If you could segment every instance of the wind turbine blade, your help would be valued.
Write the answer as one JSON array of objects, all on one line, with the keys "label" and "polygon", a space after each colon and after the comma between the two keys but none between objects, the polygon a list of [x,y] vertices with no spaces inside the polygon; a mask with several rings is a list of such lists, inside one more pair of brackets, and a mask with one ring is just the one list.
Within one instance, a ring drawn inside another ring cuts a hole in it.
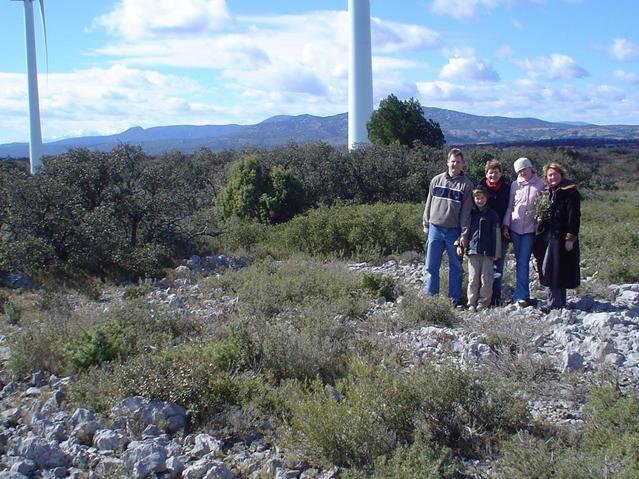
[{"label": "wind turbine blade", "polygon": [[47,38],[46,23],[45,19],[44,0],[39,0],[43,28],[45,47],[45,57],[46,61],[47,73],[47,75],[49,70],[48,57],[48,45]]}]

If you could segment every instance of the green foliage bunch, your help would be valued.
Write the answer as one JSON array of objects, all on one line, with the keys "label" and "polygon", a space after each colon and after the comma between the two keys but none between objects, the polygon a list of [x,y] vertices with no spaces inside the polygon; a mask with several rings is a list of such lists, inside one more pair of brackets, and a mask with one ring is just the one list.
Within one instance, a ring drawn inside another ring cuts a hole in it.
[{"label": "green foliage bunch", "polygon": [[150,398],[174,402],[184,407],[192,424],[200,425],[230,406],[247,406],[252,402],[260,403],[267,401],[268,389],[258,376],[226,370],[226,364],[216,362],[220,357],[219,347],[214,343],[188,343],[175,348],[163,348],[158,351],[137,356],[124,363],[114,364],[108,369],[89,369],[70,387],[70,398],[75,403],[90,407],[98,411],[108,410],[112,404],[125,397],[132,395],[139,395]]},{"label": "green foliage bunch", "polygon": [[394,279],[391,277],[380,273],[370,272],[366,272],[362,274],[362,284],[363,288],[370,292],[375,297],[383,297],[389,301],[394,301],[395,297],[395,288],[396,284]]},{"label": "green foliage bunch", "polygon": [[42,370],[57,374],[84,370],[92,366],[118,360],[125,360],[129,357],[139,354],[146,348],[156,348],[177,343],[200,332],[199,326],[192,320],[183,317],[165,307],[149,304],[142,300],[127,301],[109,310],[97,314],[92,311],[79,311],[72,314],[55,310],[41,311],[13,337],[11,342],[12,352],[10,367],[18,376]]},{"label": "green foliage bunch", "polygon": [[102,326],[92,333],[84,332],[79,339],[69,344],[65,345],[64,350],[73,369],[77,371],[106,362],[116,360],[122,360],[133,353],[135,345],[128,338],[127,332],[122,324],[117,322],[110,322]]},{"label": "green foliage bunch", "polygon": [[251,321],[251,329],[255,344],[259,345],[261,356],[260,367],[277,381],[295,379],[303,381],[319,378],[324,382],[333,382],[344,375],[354,342],[354,333],[351,325],[326,312],[324,302],[312,301],[307,305],[301,307],[299,311],[293,311],[272,320]]},{"label": "green foliage bunch", "polygon": [[[287,444],[298,449],[301,455],[316,461],[348,467],[370,468],[383,456],[389,459],[397,447],[419,442],[416,438],[425,441],[435,464],[442,465],[441,454],[448,450],[463,451],[463,455],[472,455],[497,442],[500,437],[514,432],[527,424],[529,417],[526,401],[514,394],[512,389],[468,371],[462,371],[452,366],[444,367],[427,366],[410,373],[402,373],[391,367],[375,367],[356,361],[346,377],[336,382],[335,390],[327,389],[321,381],[316,381],[307,389],[300,389],[291,396],[288,406],[290,412]],[[397,458],[397,465],[408,458]]]},{"label": "green foliage bunch", "polygon": [[263,167],[255,155],[251,155],[234,163],[230,166],[229,179],[225,187],[221,190],[216,199],[216,206],[220,218],[226,220],[234,216],[242,218],[254,218],[264,223],[278,223],[286,220],[304,208],[305,195],[302,183],[289,171],[279,166],[268,168]]},{"label": "green foliage bunch", "polygon": [[630,283],[639,281],[639,257],[627,253],[639,247],[639,219],[636,214],[635,204],[639,201],[639,193],[635,191],[620,191],[618,192],[601,192],[591,198],[586,198],[582,205],[582,210],[580,238],[581,256],[583,261],[582,272],[586,277],[595,274],[597,279],[605,283]]},{"label": "green foliage bunch", "polygon": [[205,286],[213,289],[220,288],[227,292],[238,296],[238,309],[247,318],[263,317],[268,318],[291,311],[298,311],[304,306],[323,305],[325,314],[330,315],[343,314],[353,318],[361,316],[369,307],[369,299],[363,292],[357,277],[349,273],[345,265],[338,262],[324,262],[299,255],[277,262],[267,259],[255,263],[235,273],[228,273],[218,278],[209,278],[204,282]]},{"label": "green foliage bunch", "polygon": [[417,141],[425,145],[440,148],[445,144],[444,136],[438,123],[425,118],[419,101],[413,98],[403,101],[399,100],[395,95],[391,94],[380,102],[378,109],[373,112],[367,126],[369,138],[373,143],[386,145],[394,143],[410,146]]},{"label": "green foliage bunch", "polygon": [[528,432],[522,432],[502,444],[503,458],[500,477],[563,479],[580,478],[594,479],[607,478],[627,479],[639,477],[639,415],[639,397],[635,391],[621,392],[615,385],[606,384],[590,388],[584,411],[585,427],[580,433],[550,438]]},{"label": "green foliage bunch", "polygon": [[362,260],[377,260],[391,254],[399,254],[405,251],[422,249],[423,238],[419,229],[422,205],[404,204],[380,204],[370,205],[351,205],[321,206],[310,211],[305,216],[299,216],[280,226],[270,241],[291,252],[299,251],[315,255],[346,257]]},{"label": "green foliage bunch", "polygon": [[434,324],[435,325],[451,327],[453,324],[454,315],[452,311],[450,301],[439,296],[429,296],[425,297],[413,291],[407,291],[398,307],[399,319],[403,328]]},{"label": "green foliage bunch", "polygon": [[193,157],[177,161],[172,155],[151,160],[137,147],[119,146],[108,152],[92,152],[82,149],[71,150],[65,154],[45,159],[41,173],[32,177],[25,172],[4,168],[0,169],[0,184],[5,201],[3,205],[4,233],[0,242],[1,269],[30,273],[78,270],[94,275],[123,277],[153,276],[174,257],[196,249],[198,238],[214,231],[210,213],[206,218],[201,212],[211,200],[216,187],[208,180],[211,165],[199,162]]}]

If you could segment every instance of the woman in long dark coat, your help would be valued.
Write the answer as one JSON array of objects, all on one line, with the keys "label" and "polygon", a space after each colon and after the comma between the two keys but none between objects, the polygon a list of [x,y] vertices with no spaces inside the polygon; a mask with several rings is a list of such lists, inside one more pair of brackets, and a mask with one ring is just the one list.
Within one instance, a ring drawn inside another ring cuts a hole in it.
[{"label": "woman in long dark coat", "polygon": [[544,166],[543,171],[544,181],[548,184],[549,205],[542,217],[539,226],[539,233],[543,235],[545,250],[540,278],[540,283],[549,288],[548,302],[544,309],[566,307],[566,289],[572,289],[578,287],[580,283],[580,256],[579,237],[581,196],[574,182],[567,180],[563,169],[558,163],[551,163]]}]

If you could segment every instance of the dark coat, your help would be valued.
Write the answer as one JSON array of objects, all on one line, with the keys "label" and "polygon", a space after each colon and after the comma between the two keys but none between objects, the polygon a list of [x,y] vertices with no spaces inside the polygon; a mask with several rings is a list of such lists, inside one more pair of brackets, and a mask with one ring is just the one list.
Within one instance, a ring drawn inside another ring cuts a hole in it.
[{"label": "dark coat", "polygon": [[[576,184],[563,180],[555,190],[550,190],[551,204],[539,225],[537,239],[543,241],[545,252],[543,258],[540,279],[541,284],[553,288],[570,289],[578,287],[580,283],[580,251],[579,240],[581,196],[576,188]],[[569,253],[565,248],[565,242],[568,237],[575,238],[574,247]]]},{"label": "dark coat", "polygon": [[502,224],[506,211],[508,207],[511,182],[504,177],[501,178],[501,184],[499,189],[495,191],[490,190],[487,184],[487,180],[485,177],[477,183],[485,187],[489,194],[486,206],[487,206],[497,213],[500,221],[500,225]]},{"label": "dark coat", "polygon": [[471,212],[471,220],[469,230],[469,244],[467,250],[467,254],[476,254],[495,258],[497,249],[497,234],[501,234],[500,222],[497,213],[491,209],[487,207],[480,209],[475,206]]}]

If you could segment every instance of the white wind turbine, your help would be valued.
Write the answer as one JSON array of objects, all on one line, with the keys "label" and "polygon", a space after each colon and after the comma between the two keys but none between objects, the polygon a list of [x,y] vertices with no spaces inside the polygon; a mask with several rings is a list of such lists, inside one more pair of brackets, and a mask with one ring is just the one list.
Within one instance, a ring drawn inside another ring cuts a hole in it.
[{"label": "white wind turbine", "polygon": [[[27,65],[28,89],[29,111],[30,139],[29,143],[30,157],[30,169],[32,174],[36,173],[41,163],[42,149],[42,136],[41,132],[37,73],[36,50],[35,40],[33,2],[36,0],[13,0],[23,2],[25,11],[25,30]],[[46,33],[46,27],[44,11],[44,0],[39,0],[44,33],[45,47],[45,52],[48,51]]]},{"label": "white wind turbine", "polygon": [[348,0],[349,20],[349,87],[348,94],[349,98],[348,119],[348,148],[352,149],[360,145],[369,143],[367,125],[373,111],[372,63],[371,42],[370,11],[370,0]]}]

